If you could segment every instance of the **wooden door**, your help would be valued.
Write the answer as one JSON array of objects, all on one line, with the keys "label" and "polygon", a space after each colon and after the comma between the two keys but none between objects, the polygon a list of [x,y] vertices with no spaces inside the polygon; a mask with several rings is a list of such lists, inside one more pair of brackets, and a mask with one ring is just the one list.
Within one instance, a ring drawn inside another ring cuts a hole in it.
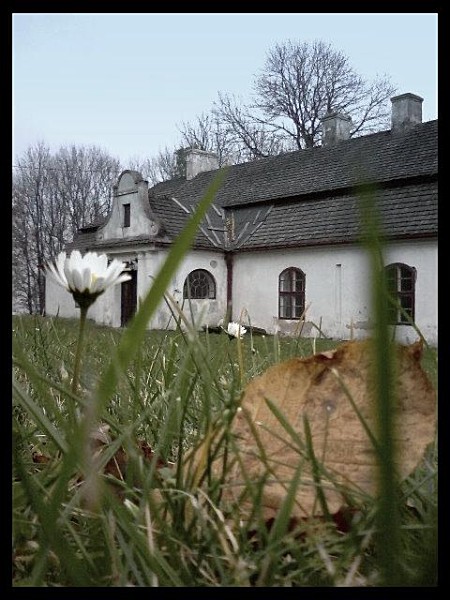
[{"label": "wooden door", "polygon": [[136,311],[137,303],[137,270],[129,271],[131,279],[121,284],[121,326],[123,327],[127,325],[127,324],[134,315]]}]

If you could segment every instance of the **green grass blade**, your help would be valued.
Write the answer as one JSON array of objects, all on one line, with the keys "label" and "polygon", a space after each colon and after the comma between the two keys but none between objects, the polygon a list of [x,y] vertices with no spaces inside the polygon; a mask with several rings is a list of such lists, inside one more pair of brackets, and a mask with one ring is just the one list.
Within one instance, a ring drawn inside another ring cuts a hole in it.
[{"label": "green grass blade", "polygon": [[88,586],[94,584],[79,558],[75,554],[64,536],[60,534],[60,527],[55,526],[55,515],[54,511],[49,509],[34,481],[33,477],[28,474],[23,464],[17,448],[14,445],[13,450],[16,469],[22,485],[25,490],[29,500],[39,518],[41,526],[41,533],[51,548],[52,547],[59,558],[62,567],[66,573],[72,585],[79,586]]},{"label": "green grass blade", "polygon": [[181,262],[185,254],[189,249],[194,240],[198,228],[222,183],[225,171],[221,170],[210,186],[183,230],[173,244],[163,265],[156,277],[151,288],[142,302],[138,311],[127,328],[126,328],[118,346],[114,357],[99,382],[97,392],[97,398],[104,405],[113,394],[119,375],[127,366],[136,354],[139,345],[145,337],[147,325],[162,299],[170,282]]},{"label": "green grass blade", "polygon": [[58,430],[54,426],[40,407],[29,396],[16,381],[13,381],[13,393],[19,404],[25,408],[29,414],[34,420],[37,425],[55,444],[62,453],[67,453],[68,449],[67,443]]},{"label": "green grass blade", "polygon": [[313,478],[317,496],[321,509],[327,520],[330,520],[330,514],[321,482],[321,470],[322,468],[315,455],[309,421],[306,414],[303,414],[303,423],[305,435],[305,441],[309,460],[311,464]]},{"label": "green grass blade", "polygon": [[374,188],[367,188],[361,199],[362,225],[363,235],[370,263],[370,271],[373,318],[375,323],[374,333],[372,341],[374,361],[375,398],[377,410],[379,494],[378,529],[376,536],[379,560],[384,585],[393,586],[398,585],[402,578],[400,567],[400,536],[397,491],[398,485],[395,469],[394,419],[395,407],[395,387],[393,383],[395,355],[389,334],[388,311],[388,292],[383,259],[380,217],[377,208]]}]

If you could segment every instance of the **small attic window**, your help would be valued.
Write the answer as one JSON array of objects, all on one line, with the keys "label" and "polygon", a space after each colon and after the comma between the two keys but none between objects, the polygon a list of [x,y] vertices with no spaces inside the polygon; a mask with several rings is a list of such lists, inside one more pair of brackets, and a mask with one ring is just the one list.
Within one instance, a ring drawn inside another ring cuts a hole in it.
[{"label": "small attic window", "polygon": [[124,204],[123,207],[123,227],[130,227],[130,204]]}]

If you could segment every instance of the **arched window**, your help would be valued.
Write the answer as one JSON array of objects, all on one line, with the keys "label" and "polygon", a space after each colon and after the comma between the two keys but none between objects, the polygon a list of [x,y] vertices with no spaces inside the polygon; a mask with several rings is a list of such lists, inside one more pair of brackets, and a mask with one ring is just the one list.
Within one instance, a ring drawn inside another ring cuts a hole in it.
[{"label": "arched window", "polygon": [[390,324],[405,324],[414,322],[415,314],[415,291],[416,269],[405,264],[399,263],[394,263],[385,267],[387,286],[390,297],[388,318]]},{"label": "arched window", "polygon": [[291,267],[282,272],[279,277],[279,319],[299,319],[303,314],[305,306],[305,274],[300,269]]},{"label": "arched window", "polygon": [[203,269],[198,269],[189,273],[185,281],[183,289],[183,298],[188,299],[216,299],[216,287],[214,278],[209,272]]}]

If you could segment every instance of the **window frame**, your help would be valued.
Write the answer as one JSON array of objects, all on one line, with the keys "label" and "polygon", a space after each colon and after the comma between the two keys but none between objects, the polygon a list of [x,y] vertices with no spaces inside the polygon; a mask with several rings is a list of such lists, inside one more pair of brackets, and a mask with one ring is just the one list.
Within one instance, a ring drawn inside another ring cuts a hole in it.
[{"label": "window frame", "polygon": [[130,203],[122,204],[123,208],[123,227],[126,228],[130,227],[131,217],[131,207]]},{"label": "window frame", "polygon": [[[216,300],[216,282],[214,277],[208,270],[204,269],[195,269],[190,271],[186,277],[183,286],[183,299],[186,300]],[[207,291],[206,295],[192,295],[192,284],[190,283],[190,279],[197,275],[197,274],[206,278],[206,282],[199,285],[207,285]]]},{"label": "window frame", "polygon": [[[415,321],[415,305],[417,269],[399,261],[385,266],[385,270],[386,286],[389,294],[395,296],[395,300],[401,305],[392,304],[388,298],[388,323],[391,325],[407,325],[411,326]],[[389,274],[395,270],[395,280],[396,288],[394,292],[390,283],[393,279]],[[409,314],[410,320],[407,319],[400,307]],[[410,282],[410,289],[403,289],[407,287],[407,282]],[[405,300],[407,304],[405,307]]]},{"label": "window frame", "polygon": [[[306,275],[302,270],[296,267],[288,267],[279,274],[278,281],[278,318],[281,320],[300,320],[304,314],[305,306]],[[289,277],[289,290],[282,289],[284,286],[284,277]],[[301,283],[301,289],[297,290],[293,289],[298,285],[297,281]],[[297,279],[295,285],[293,278],[295,275]],[[294,316],[297,311],[298,308],[298,316]],[[284,316],[288,314],[291,316]],[[288,303],[286,299],[289,299]]]}]

